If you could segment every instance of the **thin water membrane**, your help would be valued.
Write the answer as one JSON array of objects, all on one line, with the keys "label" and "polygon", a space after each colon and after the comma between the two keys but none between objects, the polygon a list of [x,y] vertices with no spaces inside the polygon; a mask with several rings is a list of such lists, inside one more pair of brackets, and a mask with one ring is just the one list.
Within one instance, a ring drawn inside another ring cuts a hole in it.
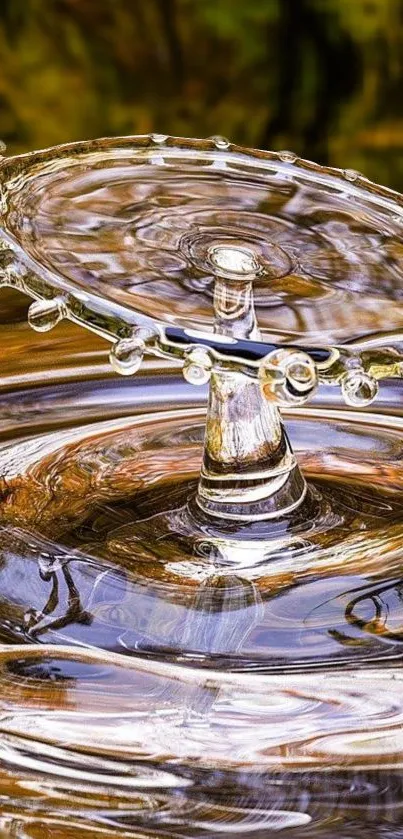
[{"label": "thin water membrane", "polygon": [[[342,832],[355,838],[372,833],[393,839],[401,825],[402,725],[400,670],[402,634],[401,563],[402,526],[401,423],[393,387],[394,414],[349,412],[336,403],[285,416],[288,431],[309,486],[301,508],[270,522],[215,522],[193,504],[203,444],[203,399],[173,377],[116,386],[94,362],[95,385],[72,353],[69,385],[56,389],[50,376],[46,387],[2,397],[0,508],[0,679],[3,708],[0,721],[0,786],[3,825],[33,837],[45,828],[66,839],[76,835],[201,835],[212,832],[250,836],[282,831],[326,838]],[[240,155],[212,172],[207,166],[221,159],[211,147],[199,149],[190,166],[185,142],[179,159],[160,148],[151,161],[146,139],[134,151],[127,142],[118,151],[80,146],[81,160],[61,158],[36,181],[28,160],[18,184],[9,184],[7,228],[58,287],[58,277],[91,297],[94,291],[118,302],[126,313],[135,309],[169,320],[170,337],[180,341],[184,329],[212,329],[211,267],[191,260],[195,228],[208,245],[224,232],[250,244],[263,262],[267,254],[286,254],[293,271],[261,272],[256,281],[256,305],[265,340],[307,341],[318,348],[318,361],[326,360],[321,345],[381,329],[400,328],[399,238],[386,196],[361,204],[351,177],[330,175],[315,186],[315,169],[299,184],[290,157],[261,164],[256,174]],[[262,345],[244,343],[241,350],[262,353]],[[65,353],[70,339],[60,346],[55,332],[54,352]]]},{"label": "thin water membrane", "polygon": [[[325,177],[319,167],[304,168],[304,162],[245,152],[241,155],[213,146],[184,143],[177,149],[174,141],[159,145],[131,139],[68,146],[55,166],[50,152],[2,162],[5,209],[3,228],[52,281],[68,283],[72,289],[84,289],[142,314],[183,326],[212,325],[213,307],[209,282],[213,269],[211,255],[218,248],[239,246],[244,253],[251,253],[256,264],[255,301],[263,337],[283,335],[285,340],[322,345],[360,337],[376,330],[401,328],[401,229],[398,205],[395,194],[329,169]],[[14,169],[20,173],[15,181]]]}]

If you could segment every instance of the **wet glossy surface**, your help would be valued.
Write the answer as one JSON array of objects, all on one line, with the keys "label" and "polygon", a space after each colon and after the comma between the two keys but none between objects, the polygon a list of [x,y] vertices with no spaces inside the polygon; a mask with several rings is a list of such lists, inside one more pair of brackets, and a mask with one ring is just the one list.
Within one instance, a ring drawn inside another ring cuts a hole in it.
[{"label": "wet glossy surface", "polygon": [[[402,835],[403,721],[402,651],[403,627],[402,539],[403,527],[401,383],[387,382],[370,410],[346,410],[334,388],[322,388],[316,403],[284,414],[287,430],[309,487],[301,506],[275,521],[243,523],[212,520],[195,505],[195,489],[200,468],[207,392],[185,384],[179,374],[148,361],[137,377],[123,381],[106,372],[103,342],[70,324],[59,324],[51,336],[28,337],[20,321],[22,299],[5,292],[18,313],[12,332],[2,323],[3,389],[0,402],[0,827],[6,836],[70,839],[80,836],[158,837],[237,835],[263,839],[277,831],[292,836],[396,839]],[[150,138],[135,153],[130,142],[106,159],[104,146],[91,157],[91,171],[78,156],[67,165],[53,153],[44,171],[42,159],[9,164],[6,228],[42,266],[38,281],[66,284],[85,300],[97,293],[137,311],[183,324],[212,326],[211,257],[230,240],[235,247],[247,246],[261,267],[256,286],[256,311],[265,335],[337,341],[402,325],[399,204],[371,185],[365,200],[355,175],[327,173],[322,180],[292,159],[263,160],[253,180],[241,155],[204,144],[198,158],[172,158],[162,150],[166,140]]]},{"label": "wet glossy surface", "polygon": [[[262,575],[236,552],[236,528],[223,540],[210,530],[197,545],[188,539],[189,512],[183,513],[200,461],[204,395],[170,376],[124,382],[111,378],[33,388],[7,396],[8,416],[3,412],[1,453],[2,499],[0,594],[2,712],[0,722],[2,821],[6,835],[73,837],[77,835],[188,836],[227,834],[267,836],[276,829],[291,835],[362,837],[377,819],[379,837],[399,836],[403,758],[400,669],[403,614],[401,596],[401,419],[387,410],[401,397],[398,385],[384,392],[383,414],[353,415],[340,408],[312,407],[303,424],[296,410],[286,423],[313,492],[323,499],[315,507],[316,520],[326,515],[325,528],[293,525],[287,560],[275,561],[276,541],[288,527],[266,528]],[[149,555],[153,540],[153,513],[165,506],[168,523],[181,521],[185,532],[180,546],[167,535],[159,542],[159,559]],[[250,550],[262,548],[262,533],[251,527]]]},{"label": "wet glossy surface", "polygon": [[213,320],[213,290],[214,252],[229,246],[245,249],[257,270],[254,296],[259,327],[265,337],[323,344],[353,339],[381,329],[397,329],[403,326],[402,282],[403,214],[399,195],[379,189],[352,171],[321,170],[289,153],[248,152],[223,141],[190,141],[153,135],[149,138],[102,141],[66,147],[62,158],[45,152],[3,163],[5,228],[48,275],[70,281],[75,289],[93,292],[149,316],[191,327],[211,327]]}]

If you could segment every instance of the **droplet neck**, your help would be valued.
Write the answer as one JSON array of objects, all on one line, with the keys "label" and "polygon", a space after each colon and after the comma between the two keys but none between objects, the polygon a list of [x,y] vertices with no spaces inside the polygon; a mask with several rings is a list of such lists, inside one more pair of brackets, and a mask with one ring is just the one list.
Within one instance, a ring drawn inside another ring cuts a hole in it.
[{"label": "droplet neck", "polygon": [[[301,503],[306,493],[306,484],[293,453],[277,407],[266,398],[261,383],[237,371],[215,369],[211,372],[202,467],[196,502],[208,514],[222,518],[249,521],[285,516]],[[224,253],[215,250],[215,258],[220,268],[220,275],[215,277],[214,299],[215,319],[215,332],[232,337],[260,340],[253,299],[253,271],[258,269],[251,256],[239,249],[231,255],[227,246]],[[223,274],[224,266],[232,270],[226,278]]]},{"label": "droplet neck", "polygon": [[261,393],[259,384],[238,373],[214,372],[211,377],[202,468],[197,497],[198,504],[205,512],[225,518],[241,520],[252,520],[279,517],[292,511],[304,498],[306,486],[293,453],[277,408],[266,402]]}]

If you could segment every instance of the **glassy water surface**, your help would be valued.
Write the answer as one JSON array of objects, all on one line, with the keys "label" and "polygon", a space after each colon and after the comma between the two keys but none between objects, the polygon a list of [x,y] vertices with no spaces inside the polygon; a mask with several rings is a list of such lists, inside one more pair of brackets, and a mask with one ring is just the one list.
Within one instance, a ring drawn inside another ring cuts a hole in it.
[{"label": "glassy water surface", "polygon": [[292,152],[246,154],[223,138],[204,141],[178,141],[160,134],[120,142],[118,149],[108,140],[94,141],[88,151],[85,143],[20,159],[20,163],[3,161],[5,230],[46,272],[61,275],[79,289],[92,292],[149,316],[187,327],[212,328],[213,319],[214,249],[228,246],[245,249],[256,264],[254,299],[259,328],[264,338],[280,341],[300,341],[322,345],[356,339],[375,331],[403,329],[402,255],[403,251],[403,212],[396,193],[380,190],[350,169],[340,173],[299,160]]},{"label": "glassy water surface", "polygon": [[[0,401],[0,752],[0,825],[6,837],[159,837],[231,835],[265,837],[279,831],[288,836],[397,837],[403,835],[403,681],[402,672],[403,612],[402,546],[403,524],[401,386],[385,384],[379,400],[368,411],[348,410],[329,387],[310,407],[284,413],[287,429],[310,489],[298,512],[275,522],[217,525],[194,507],[194,495],[202,454],[206,392],[184,384],[177,371],[146,367],[137,378],[121,381],[106,373],[103,343],[76,328],[60,325],[50,337],[27,337],[4,326],[3,389]],[[21,179],[16,186],[7,229],[21,231],[28,252],[83,287],[87,284],[119,301],[172,320],[211,327],[212,293],[209,248],[218,241],[246,242],[260,259],[261,273],[256,286],[256,308],[262,332],[282,340],[339,341],[402,326],[401,243],[398,217],[385,218],[381,207],[354,208],[350,172],[336,197],[305,182],[296,186],[284,177],[263,186],[232,172],[182,169],[180,176],[147,160],[138,165],[53,170],[32,188]]]}]

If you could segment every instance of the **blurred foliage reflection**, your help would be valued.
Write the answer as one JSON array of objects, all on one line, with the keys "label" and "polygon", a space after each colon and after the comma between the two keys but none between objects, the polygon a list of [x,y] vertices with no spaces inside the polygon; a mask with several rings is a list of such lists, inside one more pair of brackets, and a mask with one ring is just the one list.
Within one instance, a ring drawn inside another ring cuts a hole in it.
[{"label": "blurred foliage reflection", "polygon": [[239,142],[260,147],[292,147],[298,154],[336,165],[357,168],[374,179],[403,190],[403,163],[399,154],[403,143],[403,115],[401,105],[401,88],[403,73],[403,0],[190,0],[2,0],[0,7],[0,105],[1,133],[11,153],[93,136],[158,131],[199,137],[219,132]]}]

